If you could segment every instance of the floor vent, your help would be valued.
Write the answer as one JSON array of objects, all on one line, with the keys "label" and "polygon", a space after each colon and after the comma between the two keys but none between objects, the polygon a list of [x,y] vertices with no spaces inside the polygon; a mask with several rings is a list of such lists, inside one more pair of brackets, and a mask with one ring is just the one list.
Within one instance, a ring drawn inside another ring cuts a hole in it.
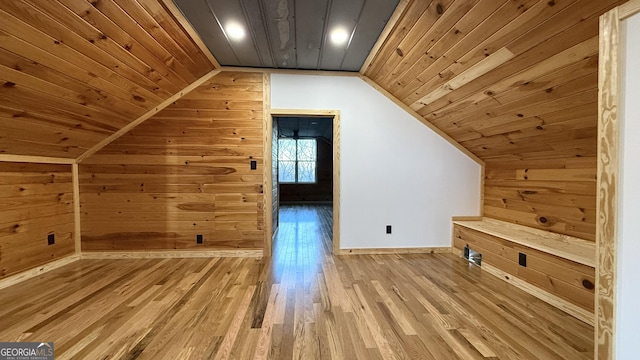
[{"label": "floor vent", "polygon": [[468,260],[470,262],[476,265],[481,266],[482,258],[482,254],[471,249],[468,244],[467,244],[464,249],[464,258]]}]

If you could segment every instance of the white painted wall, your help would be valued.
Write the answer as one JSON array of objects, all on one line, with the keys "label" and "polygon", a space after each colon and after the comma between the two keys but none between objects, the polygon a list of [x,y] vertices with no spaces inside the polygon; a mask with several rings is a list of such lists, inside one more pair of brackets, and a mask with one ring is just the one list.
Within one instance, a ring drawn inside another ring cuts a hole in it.
[{"label": "white painted wall", "polygon": [[621,152],[620,201],[618,217],[620,233],[617,249],[618,253],[618,270],[616,308],[616,327],[615,331],[616,341],[616,359],[638,359],[638,342],[640,331],[640,310],[638,303],[640,296],[640,207],[637,203],[640,199],[640,168],[637,163],[640,156],[640,44],[636,36],[640,33],[640,13],[623,22],[622,33],[626,32],[629,36],[622,36],[622,43],[626,53],[622,58],[624,73],[621,110]]},{"label": "white painted wall", "polygon": [[[342,249],[355,248],[441,247],[451,245],[451,217],[461,215],[474,216],[480,214],[481,167],[476,163],[358,77],[344,77],[272,74],[271,79],[271,105],[273,109],[294,109],[339,110],[341,118],[340,240]],[[393,225],[392,235],[384,234],[386,225]]]}]

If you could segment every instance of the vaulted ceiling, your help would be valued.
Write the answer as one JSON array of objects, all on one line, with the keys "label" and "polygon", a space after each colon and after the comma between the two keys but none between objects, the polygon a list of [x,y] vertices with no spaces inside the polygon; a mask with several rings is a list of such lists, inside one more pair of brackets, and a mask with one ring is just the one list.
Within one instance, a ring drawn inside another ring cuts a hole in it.
[{"label": "vaulted ceiling", "polygon": [[156,0],[46,0],[13,0],[0,2],[0,153],[75,158],[215,68],[212,62],[162,3]]},{"label": "vaulted ceiling", "polygon": [[[361,72],[418,114],[422,121],[431,123],[485,161],[527,160],[593,156],[596,150],[598,16],[623,1],[617,0],[401,0],[393,15],[385,13],[366,22],[363,14],[375,12],[367,7],[389,5],[386,1],[360,0],[346,19],[361,29],[371,29],[361,35],[353,31],[353,39],[381,31],[383,35],[375,45]],[[34,155],[75,158],[167,100],[219,65],[203,44],[217,52],[215,34],[202,31],[197,37],[172,0],[17,0],[0,2],[0,154]],[[319,19],[308,14],[289,23],[292,39],[290,50],[298,52],[291,67],[301,68],[323,51],[316,40],[327,36],[325,29],[311,23]],[[255,38],[252,47],[273,63],[244,62],[239,56],[233,65],[280,67],[282,59]],[[249,19],[259,21],[255,7],[272,11],[270,1],[235,0],[230,2],[241,7]],[[324,0],[323,19],[330,22],[343,11],[338,0]],[[311,2],[288,0],[290,21],[301,11],[308,13]],[[273,17],[262,15],[263,29],[253,28],[254,35],[266,30],[273,41]],[[346,52],[339,63],[360,64],[366,45],[359,45],[357,61]],[[392,20],[382,32],[383,23],[390,15]],[[311,44],[313,55],[302,48]],[[316,68],[325,68],[319,59]]]},{"label": "vaulted ceiling", "polygon": [[363,73],[414,110],[427,122],[433,124],[480,158],[491,161],[543,159],[594,156],[596,152],[598,29],[598,17],[609,9],[625,1],[559,0],[441,0],[437,1],[410,1],[371,64]]}]

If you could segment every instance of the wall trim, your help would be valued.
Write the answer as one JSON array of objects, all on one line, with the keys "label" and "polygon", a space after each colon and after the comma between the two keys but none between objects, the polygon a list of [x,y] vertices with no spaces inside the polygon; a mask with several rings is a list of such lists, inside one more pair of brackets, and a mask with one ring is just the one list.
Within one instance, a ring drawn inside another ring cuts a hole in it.
[{"label": "wall trim", "polygon": [[452,247],[422,247],[420,248],[367,248],[341,249],[338,255],[369,255],[378,254],[382,255],[403,254],[425,254],[444,253],[448,253],[452,252]]},{"label": "wall trim", "polygon": [[595,311],[596,315],[594,359],[615,359],[615,340],[617,283],[618,223],[620,159],[620,124],[619,117],[621,84],[623,75],[620,60],[621,45],[620,40],[620,29],[622,20],[640,11],[640,0],[633,0],[600,16],[598,76],[598,142],[596,232],[596,288]]},{"label": "wall trim", "polygon": [[483,220],[483,216],[453,216],[452,218],[452,222],[459,221],[481,221]]},{"label": "wall trim", "polygon": [[304,75],[327,76],[331,76],[356,77],[360,76],[360,73],[353,71],[339,71],[317,70],[284,69],[280,68],[265,68],[243,67],[224,66],[220,68],[221,71],[230,72],[247,72],[256,73],[279,74]]},{"label": "wall trim", "polygon": [[264,242],[263,247],[265,256],[272,256],[273,230],[273,201],[272,197],[273,185],[272,158],[273,121],[270,114],[271,102],[271,78],[270,74],[265,72],[263,75],[263,206]]},{"label": "wall trim", "polygon": [[389,35],[396,26],[403,15],[408,8],[409,0],[400,0],[394,11],[387,22],[383,30],[368,55],[359,72],[364,75],[364,74],[368,69],[373,61],[377,56],[380,50],[386,41]]},{"label": "wall trim", "polygon": [[187,33],[198,47],[208,59],[215,68],[221,68],[220,64],[203,41],[197,32],[183,14],[181,10],[176,6],[173,0],[162,0],[162,2],[170,13],[171,13],[180,24]]},{"label": "wall trim", "polygon": [[0,279],[0,290],[8,287],[22,282],[59,268],[65,266],[74,262],[80,259],[80,255],[74,254],[36,267],[7,277],[3,279]]},{"label": "wall trim", "polygon": [[81,155],[76,159],[76,163],[80,163],[90,156],[94,154],[147,120],[190,92],[204,83],[219,73],[220,73],[220,70],[212,70],[195,81],[177,93],[165,100],[130,123],[126,125],[111,135],[104,139]]},{"label": "wall trim", "polygon": [[81,259],[92,259],[96,260],[103,259],[124,259],[173,258],[207,258],[230,257],[236,257],[259,258],[263,256],[263,249],[249,249],[247,250],[170,250],[148,251],[83,251],[80,256]]},{"label": "wall trim", "polygon": [[74,218],[74,242],[75,254],[79,255],[81,252],[81,218],[80,203],[79,168],[78,164],[73,164],[72,167],[73,200]]},{"label": "wall trim", "polygon": [[40,156],[18,155],[4,154],[0,154],[0,162],[8,162],[31,163],[59,164],[72,165],[76,163],[76,160],[72,158],[66,158],[50,157]]}]

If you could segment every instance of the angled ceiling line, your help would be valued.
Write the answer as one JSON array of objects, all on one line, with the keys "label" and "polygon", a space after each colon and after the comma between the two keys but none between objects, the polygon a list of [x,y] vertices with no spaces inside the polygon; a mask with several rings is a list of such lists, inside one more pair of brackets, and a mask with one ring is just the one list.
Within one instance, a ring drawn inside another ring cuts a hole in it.
[{"label": "angled ceiling line", "polygon": [[167,107],[174,102],[188,94],[193,90],[200,86],[222,71],[218,69],[214,69],[204,75],[161,103],[157,105],[134,120],[98,143],[94,146],[86,151],[75,159],[75,163],[80,163],[130,131]]},{"label": "angled ceiling line", "polygon": [[162,4],[165,6],[168,11],[178,22],[187,33],[192,40],[196,45],[203,53],[216,69],[222,67],[211,51],[206,45],[194,27],[178,7],[173,0],[162,0]]},{"label": "angled ceiling line", "polygon": [[[323,25],[322,37],[320,47],[320,49],[317,61],[316,70],[320,70],[320,64],[322,63],[322,59],[324,55],[324,51],[326,44],[326,40],[328,36],[327,32],[328,30],[327,26],[329,21],[325,21]],[[327,3],[324,16],[325,19],[329,16],[331,7],[332,7],[332,0],[328,0]]]},{"label": "angled ceiling line", "polygon": [[213,17],[220,28],[226,40],[229,45],[229,47],[237,63],[240,63],[240,60],[235,51],[233,45],[232,47],[232,42],[227,33],[226,30],[220,20],[211,6],[211,5],[210,1],[205,1]]},{"label": "angled ceiling line", "polygon": [[371,49],[370,50],[368,55],[360,69],[359,73],[364,74],[366,70],[370,67],[371,63],[375,60],[380,50],[386,42],[389,35],[396,27],[400,20],[404,15],[405,12],[408,8],[409,0],[400,0],[394,11],[387,21],[387,22],[381,33]]}]

